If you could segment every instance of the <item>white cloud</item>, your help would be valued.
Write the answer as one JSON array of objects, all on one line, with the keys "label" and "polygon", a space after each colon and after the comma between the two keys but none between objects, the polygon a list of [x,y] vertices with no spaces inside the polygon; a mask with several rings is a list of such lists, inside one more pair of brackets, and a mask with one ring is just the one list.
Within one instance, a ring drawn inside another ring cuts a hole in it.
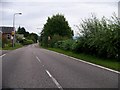
[{"label": "white cloud", "polygon": [[73,0],[75,1],[71,0],[1,0],[4,2],[118,2],[120,0],[98,0],[100,1],[96,0]]},{"label": "white cloud", "polygon": [[[16,27],[20,26],[24,26],[27,30],[31,32],[35,32],[39,33],[41,31],[36,28],[42,28],[43,26],[43,24],[45,24],[48,17],[58,13],[64,14],[69,23],[72,28],[73,29],[77,29],[73,26],[79,24],[82,18],[83,19],[89,17],[90,17],[91,13],[96,13],[97,16],[100,17],[104,16],[109,17],[111,16],[113,12],[116,12],[116,14],[118,13],[117,8],[117,1],[119,0],[100,0],[104,2],[98,2],[95,0],[91,0],[95,2],[94,3],[89,0],[83,0],[85,1],[81,3],[79,0],[74,0],[74,2],[71,0],[68,2],[68,0],[65,0],[65,3],[63,0],[59,0],[62,2],[60,2],[56,0],[54,1],[56,2],[52,2],[55,0],[46,0],[42,2],[37,2],[37,0],[36,0],[32,2],[31,0],[28,2],[24,0],[23,2],[20,0],[20,1],[21,2],[16,2],[12,0],[4,0],[6,1],[2,2],[2,7],[3,5],[2,11],[0,10],[3,14],[4,16],[2,17],[3,21],[4,21],[2,25],[7,25],[12,26],[13,14],[17,12],[22,12],[22,16],[20,16],[16,15]],[[18,1],[19,1],[19,0],[15,0]]]}]

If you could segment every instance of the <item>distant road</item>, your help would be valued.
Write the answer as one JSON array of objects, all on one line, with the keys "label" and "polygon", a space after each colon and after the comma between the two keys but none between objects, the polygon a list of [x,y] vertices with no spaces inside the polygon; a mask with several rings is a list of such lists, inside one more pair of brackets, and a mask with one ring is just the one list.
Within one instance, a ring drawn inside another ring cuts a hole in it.
[{"label": "distant road", "polygon": [[59,54],[51,51],[40,48],[37,47],[36,44],[35,44],[24,47],[10,52],[3,56],[2,61],[2,84],[3,88],[60,88],[61,90],[65,88],[118,88],[118,74],[113,72],[96,67],[73,59]]}]

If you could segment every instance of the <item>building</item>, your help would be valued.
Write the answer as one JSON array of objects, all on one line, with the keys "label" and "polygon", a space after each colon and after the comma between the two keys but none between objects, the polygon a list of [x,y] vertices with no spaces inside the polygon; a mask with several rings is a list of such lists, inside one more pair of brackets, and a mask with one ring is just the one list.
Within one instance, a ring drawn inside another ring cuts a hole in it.
[{"label": "building", "polygon": [[14,28],[12,27],[0,27],[0,32],[2,36],[2,45],[4,48],[6,43],[12,44],[12,41],[14,32]]}]

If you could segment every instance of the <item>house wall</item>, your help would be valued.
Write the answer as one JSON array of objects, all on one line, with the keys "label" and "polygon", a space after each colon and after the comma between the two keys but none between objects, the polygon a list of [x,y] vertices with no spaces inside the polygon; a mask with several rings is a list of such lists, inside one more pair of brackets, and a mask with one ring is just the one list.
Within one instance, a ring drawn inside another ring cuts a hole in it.
[{"label": "house wall", "polygon": [[2,40],[3,38],[2,43],[8,43],[12,44],[11,35],[10,33],[3,33],[2,36]]}]

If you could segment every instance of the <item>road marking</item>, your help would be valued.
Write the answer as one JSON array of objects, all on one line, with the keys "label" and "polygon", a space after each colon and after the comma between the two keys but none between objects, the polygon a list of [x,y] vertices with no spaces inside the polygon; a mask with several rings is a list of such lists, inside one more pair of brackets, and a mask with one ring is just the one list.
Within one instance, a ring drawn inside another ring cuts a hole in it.
[{"label": "road marking", "polygon": [[56,85],[60,90],[64,90],[63,89],[59,83],[57,81],[50,73],[47,69],[46,71],[47,73],[51,78]]},{"label": "road marking", "polygon": [[46,70],[47,74],[51,77],[53,76],[49,73],[50,72]]},{"label": "road marking", "polygon": [[40,62],[42,61],[36,56],[37,60]]},{"label": "road marking", "polygon": [[[47,50],[49,51],[63,56],[76,60],[90,65],[101,68],[102,69],[110,71],[115,73],[120,74],[120,72],[106,67],[95,64],[89,62],[79,59],[73,57],[60,53],[53,51]],[[46,49],[45,48],[45,50],[46,50]]]},{"label": "road marking", "polygon": [[3,57],[7,54],[4,54],[0,56],[1,57]]}]

